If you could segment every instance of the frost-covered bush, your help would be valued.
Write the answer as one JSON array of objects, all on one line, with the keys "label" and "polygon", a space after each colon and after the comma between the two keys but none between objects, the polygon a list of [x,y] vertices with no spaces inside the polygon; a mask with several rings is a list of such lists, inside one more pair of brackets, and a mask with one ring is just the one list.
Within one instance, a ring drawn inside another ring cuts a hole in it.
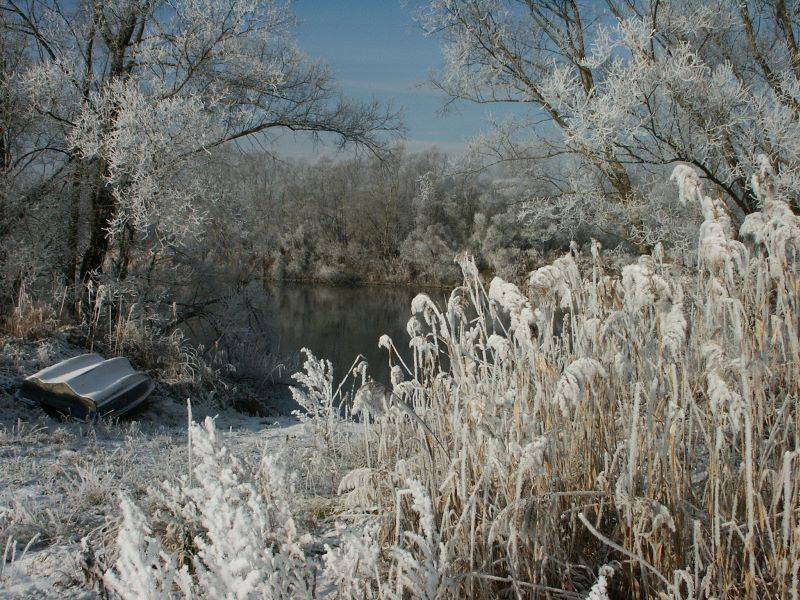
[{"label": "frost-covered bush", "polygon": [[221,444],[213,420],[208,417],[203,425],[190,424],[190,448],[193,472],[165,485],[164,497],[169,498],[167,505],[179,524],[191,525],[195,532],[191,543],[194,550],[190,562],[178,568],[175,554],[167,551],[141,510],[128,498],[122,497],[122,520],[117,539],[118,558],[113,568],[106,573],[105,580],[109,588],[124,599],[183,597],[283,599],[288,598],[310,598],[312,594],[313,570],[308,566],[288,503],[292,490],[291,479],[274,458],[266,456],[257,472],[251,472]]},{"label": "frost-covered bush", "polygon": [[508,279],[521,280],[533,266],[540,253],[546,249],[534,241],[532,228],[525,227],[518,209],[512,207],[490,218],[481,213],[475,215],[469,250],[473,256],[493,273]]},{"label": "frost-covered bush", "polygon": [[457,269],[453,267],[452,257],[456,252],[443,225],[438,223],[423,225],[418,225],[403,242],[399,249],[404,261],[408,263],[411,273],[410,279],[416,279],[418,273],[429,273],[434,281],[452,281],[457,275]]},{"label": "frost-covered bush", "polygon": [[119,320],[107,336],[108,346],[115,355],[128,356],[141,368],[158,374],[160,381],[172,384],[186,383],[202,387],[212,387],[219,381],[219,376],[230,369],[230,365],[218,364],[202,356],[198,351],[190,345],[182,331],[177,329],[168,334],[160,331],[141,316]]},{"label": "frost-covered bush", "polygon": [[333,435],[336,424],[342,419],[337,401],[339,389],[334,390],[333,383],[333,367],[330,361],[326,359],[317,359],[308,349],[303,348],[301,352],[307,357],[303,364],[303,372],[296,373],[291,377],[300,385],[291,387],[292,397],[302,410],[294,411],[294,415],[300,420],[314,426],[320,435],[324,436],[326,440],[330,440]]},{"label": "frost-covered bush", "polygon": [[326,545],[323,576],[331,587],[331,596],[343,599],[360,598],[366,600],[379,597],[378,587],[380,562],[379,558],[380,550],[376,535],[376,525],[370,525],[358,533],[340,528],[340,546],[333,548]]},{"label": "frost-covered bush", "polygon": [[[650,596],[678,598],[719,597],[796,597],[800,575],[800,471],[798,401],[800,390],[800,222],[776,187],[768,161],[762,159],[752,182],[764,209],[747,217],[738,234],[724,206],[704,193],[695,170],[681,165],[674,173],[681,201],[703,221],[697,240],[697,269],[666,261],[662,246],[614,274],[596,242],[576,261],[577,249],[532,273],[524,289],[497,278],[486,289],[474,261],[461,257],[464,283],[454,290],[446,307],[438,307],[422,294],[414,300],[408,328],[414,357],[394,378],[390,398],[374,409],[365,425],[369,467],[344,478],[342,489],[352,511],[359,506],[381,526],[373,541],[388,551],[370,589],[381,589],[381,597],[525,597],[563,590],[592,598]],[[391,351],[395,341],[380,340]]]}]

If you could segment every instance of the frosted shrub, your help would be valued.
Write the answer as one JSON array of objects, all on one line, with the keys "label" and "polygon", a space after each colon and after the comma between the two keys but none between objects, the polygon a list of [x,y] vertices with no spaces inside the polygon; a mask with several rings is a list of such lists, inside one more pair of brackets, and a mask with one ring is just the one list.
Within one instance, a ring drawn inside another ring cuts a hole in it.
[{"label": "frosted shrub", "polygon": [[605,564],[599,571],[597,580],[590,590],[586,600],[609,600],[608,590],[607,592],[608,583],[614,573],[613,568]]},{"label": "frosted shrub", "polygon": [[[196,541],[199,551],[194,562],[196,577],[190,582],[184,578],[184,585],[202,596],[247,598],[255,596],[265,598],[284,598],[293,594],[300,596],[307,595],[307,582],[303,574],[304,556],[299,546],[293,521],[283,502],[269,502],[258,490],[255,482],[249,481],[242,466],[216,439],[216,430],[211,419],[207,419],[203,426],[193,425],[190,431],[192,447],[197,463],[194,469],[197,484],[188,490],[189,497],[198,508],[205,531]],[[273,486],[279,489],[287,484],[285,474],[279,471],[275,462],[268,459],[263,465],[265,482],[268,490]]]},{"label": "frosted shrub", "polygon": [[380,550],[377,538],[377,526],[373,525],[365,526],[360,533],[340,529],[340,547],[332,548],[326,544],[325,549],[323,580],[327,581],[332,588],[331,592],[334,597],[348,600],[356,598],[366,600],[380,597],[377,585],[379,574],[379,556]]},{"label": "frosted shrub", "polygon": [[104,579],[107,586],[125,600],[159,600],[170,595],[173,581],[176,575],[173,559],[164,552],[159,541],[152,537],[152,531],[143,513],[129,498],[122,496],[120,503],[122,514],[122,522],[117,538],[118,556],[115,569],[107,572]]},{"label": "frosted shrub", "polygon": [[143,316],[130,311],[127,315],[121,315],[107,336],[107,342],[116,355],[131,357],[139,367],[158,373],[159,379],[170,384],[191,384],[199,388],[209,388],[219,384],[221,374],[234,370],[231,365],[221,365],[205,358],[199,350],[194,348],[188,343],[184,334],[178,329],[167,335],[163,334]]},{"label": "frosted shrub", "polygon": [[309,422],[329,440],[333,434],[334,426],[339,417],[339,410],[335,404],[336,396],[333,387],[333,368],[331,362],[325,359],[317,359],[308,349],[303,348],[301,352],[307,357],[303,364],[304,371],[291,375],[300,385],[290,387],[293,399],[302,407],[303,411],[294,411],[294,415],[303,422]]},{"label": "frosted shrub", "polygon": [[[396,397],[403,397],[403,410],[376,408],[365,426],[369,469],[348,474],[340,488],[351,511],[361,510],[382,525],[377,539],[395,540],[372,584],[385,597],[528,597],[562,590],[585,597],[796,597],[800,549],[800,471],[797,467],[800,383],[798,221],[774,183],[770,165],[762,159],[753,184],[764,210],[747,217],[737,234],[723,203],[704,194],[697,173],[683,165],[674,174],[682,201],[705,219],[698,236],[700,264],[693,274],[665,261],[662,247],[623,268],[620,276],[608,270],[598,244],[591,245],[591,273],[580,273],[575,250],[531,274],[525,291],[497,277],[486,289],[469,257],[458,257],[465,280],[441,309],[424,296],[415,298],[408,329],[415,360],[394,376]],[[383,345],[394,354],[394,342]]]},{"label": "frosted shrub", "polygon": [[430,497],[418,481],[412,480],[407,483],[408,488],[398,492],[398,496],[409,495],[412,500],[412,509],[418,521],[417,531],[403,531],[401,542],[392,551],[394,562],[396,582],[394,596],[399,599],[407,592],[415,598],[433,600],[443,597],[448,591],[446,573],[449,566],[447,551],[436,526]]},{"label": "frosted shrub", "polygon": [[173,556],[165,551],[160,541],[153,537],[151,527],[143,513],[127,497],[122,500],[123,519],[118,536],[118,558],[114,568],[105,575],[107,585],[123,598],[205,597],[212,598],[255,598],[274,599],[311,597],[313,571],[307,564],[287,501],[292,489],[289,477],[272,457],[266,457],[256,472],[249,471],[219,442],[213,420],[208,418],[203,425],[190,424],[190,448],[194,463],[191,478],[185,476],[167,490],[173,507],[182,506],[177,512],[200,529],[192,542],[196,552],[191,559],[191,569],[186,565],[178,570]]}]

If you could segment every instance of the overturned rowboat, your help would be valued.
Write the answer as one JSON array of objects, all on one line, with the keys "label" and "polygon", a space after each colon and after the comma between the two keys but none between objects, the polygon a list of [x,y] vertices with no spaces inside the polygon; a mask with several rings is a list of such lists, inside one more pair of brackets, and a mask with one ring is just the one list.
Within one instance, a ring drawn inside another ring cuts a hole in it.
[{"label": "overturned rowboat", "polygon": [[122,357],[105,360],[102,356],[92,353],[71,358],[44,369],[26,378],[20,387],[19,394],[20,399],[30,404],[38,404],[45,408],[82,420],[103,416],[110,417],[121,416],[141,404],[154,389],[154,383],[148,375],[133,369],[128,359]]}]

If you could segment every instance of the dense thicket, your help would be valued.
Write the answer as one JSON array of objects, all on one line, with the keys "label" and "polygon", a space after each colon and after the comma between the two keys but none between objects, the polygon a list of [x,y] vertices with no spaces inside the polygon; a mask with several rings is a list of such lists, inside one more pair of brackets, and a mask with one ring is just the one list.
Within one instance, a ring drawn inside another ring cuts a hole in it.
[{"label": "dense thicket", "polygon": [[234,219],[241,232],[243,248],[232,252],[231,259],[240,254],[258,261],[264,278],[333,281],[392,281],[426,283],[454,282],[459,276],[454,260],[458,252],[473,252],[483,269],[515,278],[541,254],[568,246],[570,239],[561,226],[547,232],[543,222],[532,228],[521,216],[520,203],[515,200],[514,188],[523,185],[516,178],[504,181],[496,174],[470,175],[451,174],[457,166],[440,152],[409,153],[398,147],[387,158],[364,157],[335,161],[326,158],[314,162],[264,163],[262,157],[231,157],[238,166],[220,169],[220,176],[238,187],[240,214]]}]

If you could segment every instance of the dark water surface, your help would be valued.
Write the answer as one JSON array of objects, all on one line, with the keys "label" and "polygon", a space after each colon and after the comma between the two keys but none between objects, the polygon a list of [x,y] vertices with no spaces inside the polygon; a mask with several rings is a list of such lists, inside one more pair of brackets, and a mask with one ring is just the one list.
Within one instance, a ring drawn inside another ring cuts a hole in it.
[{"label": "dark water surface", "polygon": [[406,361],[410,356],[406,326],[411,315],[410,306],[412,299],[420,292],[427,293],[440,307],[445,300],[445,292],[408,286],[370,285],[347,287],[300,283],[283,283],[266,285],[265,320],[267,331],[281,355],[294,355],[303,347],[310,349],[317,357],[323,357],[332,361],[337,381],[343,376],[359,354],[368,361],[370,375],[376,380],[389,383],[388,352],[377,347],[380,335],[389,334]]}]

